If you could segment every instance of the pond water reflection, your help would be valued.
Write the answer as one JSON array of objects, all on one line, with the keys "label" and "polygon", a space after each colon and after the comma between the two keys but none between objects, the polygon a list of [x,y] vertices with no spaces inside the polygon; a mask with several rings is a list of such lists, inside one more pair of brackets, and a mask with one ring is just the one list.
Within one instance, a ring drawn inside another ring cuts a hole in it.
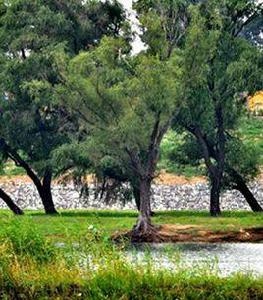
[{"label": "pond water reflection", "polygon": [[248,273],[263,276],[263,244],[241,243],[210,244],[200,243],[183,243],[181,244],[152,244],[136,245],[127,252],[127,259],[133,263],[147,263],[147,261],[151,262],[156,268],[166,268],[172,270],[180,267],[187,268],[203,268],[210,269],[210,271],[218,271],[221,276],[226,276],[237,272]]}]

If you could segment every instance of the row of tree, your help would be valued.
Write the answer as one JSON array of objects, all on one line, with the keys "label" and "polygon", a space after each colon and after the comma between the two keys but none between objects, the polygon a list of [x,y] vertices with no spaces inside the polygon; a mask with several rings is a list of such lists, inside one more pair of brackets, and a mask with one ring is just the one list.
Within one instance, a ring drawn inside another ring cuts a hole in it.
[{"label": "row of tree", "polygon": [[[51,179],[67,172],[79,177],[93,171],[99,177],[114,179],[119,182],[128,182],[132,188],[139,212],[139,219],[133,231],[135,235],[149,234],[156,231],[150,220],[151,212],[151,185],[156,173],[162,139],[169,129],[186,132],[185,147],[194,151],[187,151],[196,159],[203,159],[211,185],[210,210],[212,216],[220,215],[220,193],[224,187],[238,189],[244,196],[254,211],[263,211],[246,184],[258,174],[257,154],[253,147],[245,145],[237,134],[237,128],[244,109],[244,103],[247,93],[251,94],[262,88],[263,76],[263,58],[259,36],[262,17],[262,4],[252,0],[209,0],[138,0],[133,4],[142,28],[141,40],[148,46],[136,56],[131,53],[133,36],[123,8],[117,1],[71,1],[57,0],[43,1],[1,0],[0,5],[0,84],[2,96],[1,102],[0,147],[3,161],[10,159],[24,169],[35,185],[42,200],[46,213],[56,213],[51,192]],[[15,213],[23,213],[4,191],[0,189],[0,196]]]}]

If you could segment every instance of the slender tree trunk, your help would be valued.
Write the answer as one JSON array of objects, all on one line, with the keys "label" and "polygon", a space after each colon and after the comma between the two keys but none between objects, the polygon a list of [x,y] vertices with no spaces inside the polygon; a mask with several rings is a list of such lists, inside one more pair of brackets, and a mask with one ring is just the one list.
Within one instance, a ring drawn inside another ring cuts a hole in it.
[{"label": "slender tree trunk", "polygon": [[201,148],[206,167],[207,168],[211,184],[210,195],[210,212],[211,216],[217,216],[221,214],[220,205],[220,197],[221,185],[223,176],[224,164],[224,156],[222,154],[218,157],[213,158],[217,161],[217,167],[211,160],[211,155],[210,155],[213,150],[209,146],[201,131],[198,127],[194,128],[186,127],[196,138]]},{"label": "slender tree trunk", "polygon": [[249,205],[253,212],[263,212],[263,210],[262,208],[253,194],[248,187],[245,182],[239,182],[238,184],[237,182],[236,189],[240,192],[241,192],[244,197]]},{"label": "slender tree trunk", "polygon": [[1,188],[0,191],[0,197],[6,204],[14,214],[19,215],[23,215],[24,213],[13,201],[9,195],[5,193]]},{"label": "slender tree trunk", "polygon": [[240,192],[244,197],[252,210],[252,211],[257,212],[262,212],[263,210],[262,208],[256,199],[253,194],[250,190],[242,176],[235,170],[231,168],[228,167],[227,170],[232,179],[234,183],[234,188]]},{"label": "slender tree trunk", "polygon": [[219,176],[212,176],[214,177],[210,178],[211,182],[210,199],[210,212],[211,216],[218,216],[221,214],[220,205],[220,197],[221,181]]},{"label": "slender tree trunk", "polygon": [[37,189],[45,210],[46,214],[56,214],[57,212],[54,206],[54,205],[51,192],[51,187],[52,171],[48,168],[47,168],[43,179],[43,183],[42,185],[41,181],[38,176],[33,170],[29,164],[24,160],[22,158],[19,154],[19,153],[9,146],[3,138],[0,138],[0,148],[1,148],[8,154],[9,158],[13,160],[17,166],[22,167],[30,178],[36,187]]},{"label": "slender tree trunk", "polygon": [[52,172],[48,170],[47,170],[45,174],[43,179],[43,183],[38,187],[38,191],[42,201],[46,214],[57,214],[53,200],[51,189]]},{"label": "slender tree trunk", "polygon": [[[133,195],[134,197],[137,210],[140,211],[140,190],[137,186],[133,186]],[[155,215],[155,212],[151,210],[150,211],[150,215],[151,217]]]}]

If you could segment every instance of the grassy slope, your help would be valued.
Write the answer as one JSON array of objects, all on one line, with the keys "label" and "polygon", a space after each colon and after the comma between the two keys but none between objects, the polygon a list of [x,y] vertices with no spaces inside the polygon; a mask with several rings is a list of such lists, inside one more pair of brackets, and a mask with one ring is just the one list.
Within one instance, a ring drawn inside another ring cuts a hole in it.
[{"label": "grassy slope", "polygon": [[241,125],[239,131],[241,136],[242,136],[245,143],[253,144],[260,154],[260,162],[262,166],[263,164],[263,118],[259,118],[252,117],[248,119],[248,118],[241,121]]},{"label": "grassy slope", "polygon": [[[171,157],[176,156],[176,151],[178,151],[178,147],[183,141],[182,135],[179,135],[171,131],[165,136],[161,146],[161,160],[159,164],[159,168],[165,170],[169,172],[174,173],[188,177],[203,175],[205,174],[205,168],[201,166],[197,167],[194,167],[189,164],[181,165],[177,164],[168,158]],[[263,167],[263,118],[257,118],[252,116],[249,118],[244,118],[240,120],[239,133],[245,143],[253,144],[256,149],[259,154],[260,152],[260,163]]]},{"label": "grassy slope", "polygon": [[[18,217],[14,217],[7,211],[2,210],[0,213],[0,236],[4,234],[9,225],[15,218],[21,222],[33,222],[41,233],[55,240],[79,239],[86,234],[89,226],[92,225],[96,228],[101,231],[107,236],[111,235],[114,231],[126,229],[131,229],[136,221],[137,213],[131,211],[127,212],[107,211],[62,211],[60,216],[46,216],[41,212],[27,212],[26,216]],[[221,218],[211,218],[207,212],[177,211],[169,211],[167,212],[158,212],[152,221],[157,224],[179,224],[181,225],[190,224],[203,226],[205,229],[218,230],[225,230],[229,229],[238,231],[241,228],[262,227],[263,223],[263,215],[249,212],[225,212]]]}]

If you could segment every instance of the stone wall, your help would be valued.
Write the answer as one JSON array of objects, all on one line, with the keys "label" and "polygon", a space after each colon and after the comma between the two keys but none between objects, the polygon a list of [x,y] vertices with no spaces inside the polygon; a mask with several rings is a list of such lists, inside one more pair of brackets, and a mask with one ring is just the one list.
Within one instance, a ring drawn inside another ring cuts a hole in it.
[{"label": "stone wall", "polygon": [[[154,185],[152,189],[153,193],[152,210],[205,210],[209,209],[209,188],[207,184],[203,183],[197,183],[199,184],[171,185]],[[91,189],[90,193],[88,198],[79,198],[79,193],[72,184],[64,186],[55,184],[52,189],[55,204],[58,209],[86,209],[90,208],[103,209],[135,209],[135,204],[133,200],[124,204],[124,201],[119,201],[107,205],[101,200],[96,200],[94,196],[94,191]],[[23,209],[42,209],[42,205],[35,187],[29,183],[11,183],[0,183],[0,187],[13,197],[18,205]],[[249,208],[241,194],[235,191],[228,191],[223,194],[221,206],[223,210],[249,210]],[[251,187],[256,197],[263,206],[263,185],[254,183]],[[4,202],[0,200],[0,208],[5,208],[6,206]]]}]

